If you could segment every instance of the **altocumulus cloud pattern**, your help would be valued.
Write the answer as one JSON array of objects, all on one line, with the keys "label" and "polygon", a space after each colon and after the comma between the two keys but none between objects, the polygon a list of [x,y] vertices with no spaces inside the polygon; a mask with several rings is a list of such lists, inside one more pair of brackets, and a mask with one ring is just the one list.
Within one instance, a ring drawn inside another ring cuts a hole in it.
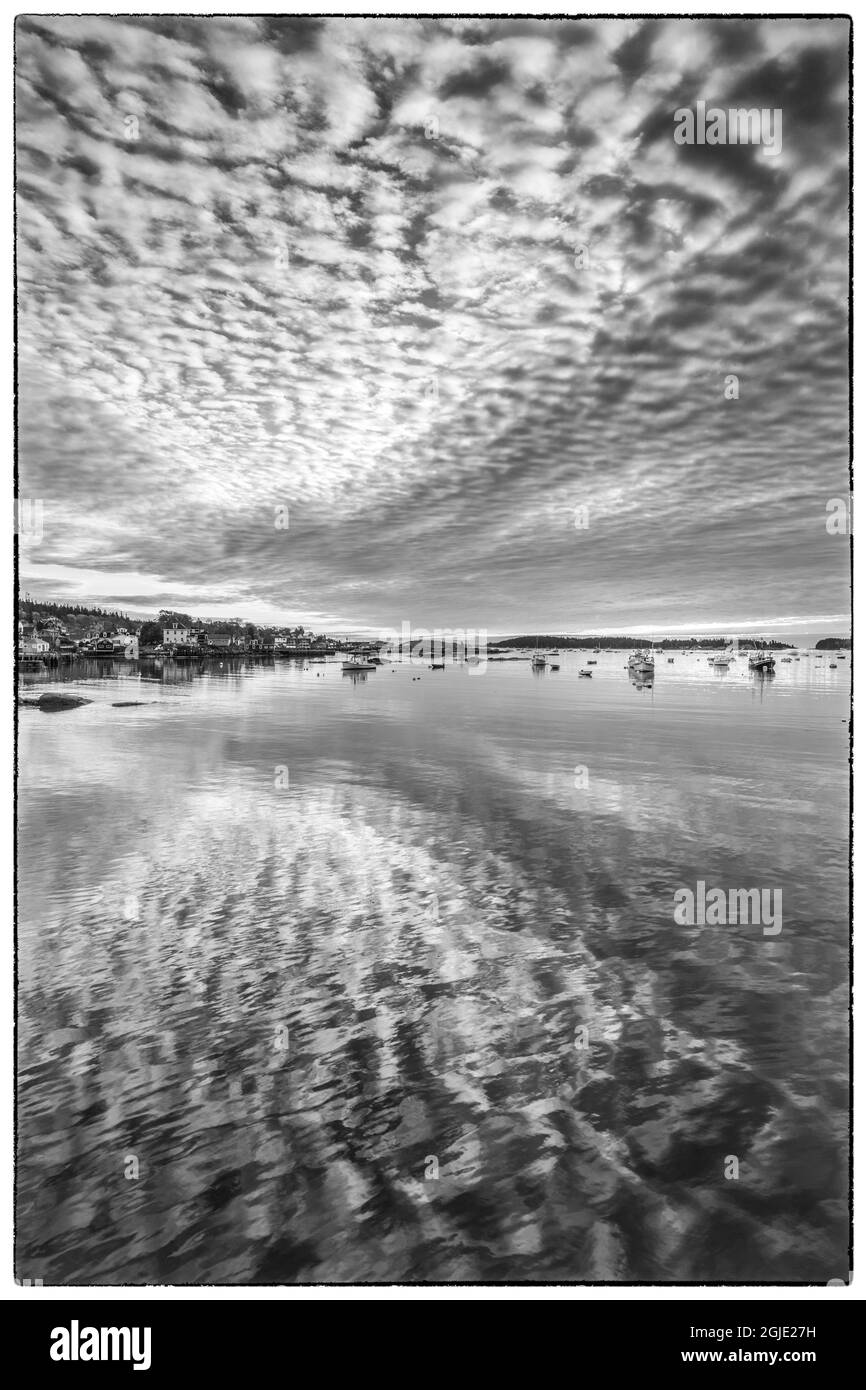
[{"label": "altocumulus cloud pattern", "polygon": [[[827,543],[825,501],[847,491],[847,26],[846,21],[545,21],[28,17],[17,26],[21,493],[45,499],[45,536],[24,555],[22,578],[40,592],[87,593],[129,605],[221,606],[265,618],[286,603],[321,624],[478,621],[518,631],[531,618],[525,576],[547,596],[549,623],[602,628],[626,621],[700,627],[702,619],[766,626],[845,612],[848,548]],[[673,111],[697,101],[783,110],[784,148],[771,160],[754,147],[677,146]],[[291,509],[290,544],[271,524],[275,504]],[[592,519],[578,546],[570,519],[579,504]],[[726,374],[739,376],[740,400],[724,400]]]}]

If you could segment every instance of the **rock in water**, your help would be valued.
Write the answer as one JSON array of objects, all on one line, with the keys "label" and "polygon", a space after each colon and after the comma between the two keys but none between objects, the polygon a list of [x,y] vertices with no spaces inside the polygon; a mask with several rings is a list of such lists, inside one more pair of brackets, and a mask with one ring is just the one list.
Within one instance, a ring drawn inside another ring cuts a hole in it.
[{"label": "rock in water", "polygon": [[85,697],[58,692],[45,692],[39,697],[38,706],[43,711],[50,712],[75,708],[93,702]]}]

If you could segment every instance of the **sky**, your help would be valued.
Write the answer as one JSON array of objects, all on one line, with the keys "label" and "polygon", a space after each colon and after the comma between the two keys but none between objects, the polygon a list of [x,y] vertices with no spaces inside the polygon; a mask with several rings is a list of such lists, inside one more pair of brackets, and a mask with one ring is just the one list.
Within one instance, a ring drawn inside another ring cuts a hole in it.
[{"label": "sky", "polygon": [[[828,531],[828,504],[848,497],[848,26],[846,20],[537,20],[27,17],[17,20],[17,172],[19,495],[40,505],[19,537],[21,586],[37,596],[154,613],[161,608],[342,631],[397,627],[556,632],[831,634],[849,631],[848,538]],[[782,146],[677,144],[675,112],[697,105],[781,110]]]}]

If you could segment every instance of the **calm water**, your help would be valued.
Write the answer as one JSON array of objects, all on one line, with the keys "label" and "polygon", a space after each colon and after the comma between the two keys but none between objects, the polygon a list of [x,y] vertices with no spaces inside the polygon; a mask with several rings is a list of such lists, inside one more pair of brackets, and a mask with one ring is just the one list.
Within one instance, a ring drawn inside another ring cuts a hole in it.
[{"label": "calm water", "polygon": [[[630,684],[623,653],[602,653],[591,682],[577,677],[587,654],[562,656],[560,671],[534,675],[526,662],[491,663],[484,674],[384,666],[365,679],[343,676],[338,664],[186,668],[93,663],[63,677],[93,703],[65,713],[20,710],[17,1276],[51,1283],[531,1280],[826,1280],[847,1277],[848,665],[807,657],[761,682],[740,661],[722,676],[697,657],[660,658],[652,690]],[[785,925],[777,938],[754,926],[675,926],[673,891],[703,879],[709,886],[782,889]]]}]

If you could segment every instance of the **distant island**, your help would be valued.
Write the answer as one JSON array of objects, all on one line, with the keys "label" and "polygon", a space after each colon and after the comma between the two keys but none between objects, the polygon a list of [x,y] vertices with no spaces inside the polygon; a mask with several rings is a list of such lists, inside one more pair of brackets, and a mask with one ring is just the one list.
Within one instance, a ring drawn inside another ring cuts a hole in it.
[{"label": "distant island", "polygon": [[[496,639],[496,647],[501,648],[552,647],[563,649],[603,649],[644,648],[651,646],[660,650],[722,650],[732,645],[734,641],[744,649],[758,648],[780,650],[793,650],[793,644],[765,638],[743,637],[733,639],[725,637],[694,637],[686,639],[663,638],[651,642],[645,637],[600,635],[575,637],[556,635],[531,634],[507,638]],[[825,642],[833,643],[838,639],[825,639]]]},{"label": "distant island", "polygon": [[829,637],[822,639],[816,643],[816,650],[850,650],[852,645],[852,638]]}]

